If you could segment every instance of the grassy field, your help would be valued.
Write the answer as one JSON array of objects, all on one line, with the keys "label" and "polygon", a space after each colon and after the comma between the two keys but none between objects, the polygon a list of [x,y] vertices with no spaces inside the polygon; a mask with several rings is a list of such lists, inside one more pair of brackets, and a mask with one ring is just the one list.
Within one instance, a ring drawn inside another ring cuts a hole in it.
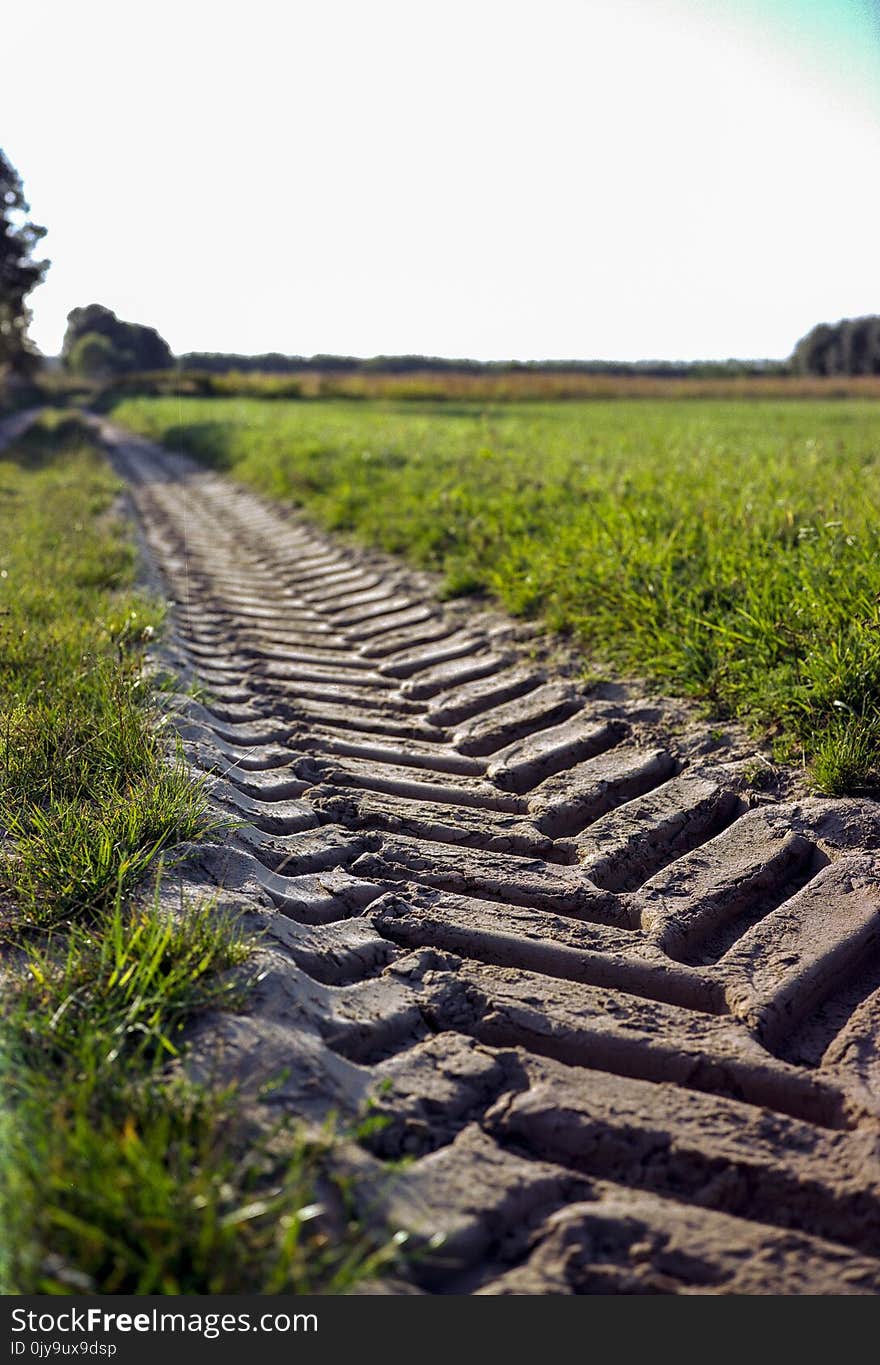
[{"label": "grassy field", "polygon": [[200,1011],[246,1005],[251,947],[207,905],[185,907],[172,919],[146,885],[179,841],[198,837],[205,826],[204,794],[168,754],[155,727],[154,699],[142,679],[143,646],[160,624],[156,606],[133,591],[133,554],[114,506],[119,487],[99,452],[75,418],[36,429],[0,455],[0,1156],[0,1293],[335,1292],[383,1259],[354,1227],[330,1246],[314,1211],[314,1183],[325,1165],[322,1145],[276,1131],[270,1140],[240,1129],[234,1092],[216,1093],[170,1077],[165,1063],[181,1053],[184,1026]]},{"label": "grassy field", "polygon": [[809,763],[816,786],[829,793],[860,790],[876,783],[880,734],[880,408],[868,401],[653,401],[515,405],[298,403],[249,399],[143,398],[125,400],[115,409],[116,420],[231,473],[270,495],[292,500],[325,524],[444,572],[450,594],[487,590],[515,613],[539,616],[588,650],[591,670],[636,671],[677,692],[701,698],[714,716],[737,715],[773,740],[777,758]]}]

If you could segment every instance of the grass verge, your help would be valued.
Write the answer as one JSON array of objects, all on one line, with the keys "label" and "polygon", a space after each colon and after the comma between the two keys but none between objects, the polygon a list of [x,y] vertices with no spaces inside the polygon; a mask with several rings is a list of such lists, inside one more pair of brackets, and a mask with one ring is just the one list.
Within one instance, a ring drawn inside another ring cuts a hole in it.
[{"label": "grass verge", "polygon": [[[303,1139],[297,1132],[245,1132],[235,1093],[197,1087],[168,1062],[180,1056],[184,1026],[203,1010],[241,1007],[246,999],[248,944],[205,903],[170,914],[158,895],[164,860],[177,842],[197,837],[205,827],[205,799],[180,762],[169,764],[142,675],[142,649],[159,622],[158,609],[133,591],[133,555],[113,506],[119,488],[98,449],[75,418],[41,424],[0,456],[0,929],[3,995],[0,1011],[0,1225],[0,1293],[79,1293],[340,1292],[388,1258],[351,1223],[329,1238],[315,1201],[316,1182],[326,1179],[326,1142]],[[146,874],[155,875],[156,895],[143,894]]]},{"label": "grass verge", "polygon": [[465,404],[423,405],[261,402],[257,400],[144,398],[123,401],[114,411],[117,421],[232,473],[269,495],[293,500],[330,528],[345,531],[445,574],[450,594],[489,591],[514,613],[542,616],[552,629],[569,634],[606,669],[638,672],[670,690],[702,699],[714,716],[738,716],[772,740],[778,760],[811,762],[816,787],[831,794],[876,787],[880,730],[880,409],[868,402],[604,402],[486,407]]}]

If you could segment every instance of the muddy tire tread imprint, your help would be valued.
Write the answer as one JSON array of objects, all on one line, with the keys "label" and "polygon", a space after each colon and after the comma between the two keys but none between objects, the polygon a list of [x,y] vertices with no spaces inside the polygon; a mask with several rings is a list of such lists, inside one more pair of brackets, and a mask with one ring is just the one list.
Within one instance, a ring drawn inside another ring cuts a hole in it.
[{"label": "muddy tire tread imprint", "polygon": [[263,976],[248,1014],[216,1016],[193,1036],[193,1064],[305,1116],[369,1114],[349,1172],[364,1215],[407,1230],[414,1251],[406,1281],[379,1290],[444,1294],[872,1294],[880,1291],[880,903],[877,805],[869,801],[816,799],[797,787],[755,792],[742,750],[681,738],[644,693],[586,688],[545,655],[531,630],[474,605],[440,603],[431,580],[315,529],[298,514],[98,419],[103,440],[128,489],[153,582],[172,602],[162,665],[203,692],[170,697],[168,717],[193,768],[210,775],[212,804],[238,822],[233,832],[194,848],[181,876],[212,885],[262,933]]}]

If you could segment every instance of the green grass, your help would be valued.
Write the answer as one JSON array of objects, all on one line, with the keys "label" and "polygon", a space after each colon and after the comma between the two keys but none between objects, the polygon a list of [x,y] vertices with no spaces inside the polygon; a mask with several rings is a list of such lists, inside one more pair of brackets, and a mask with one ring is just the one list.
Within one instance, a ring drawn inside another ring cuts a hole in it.
[{"label": "green grass", "polygon": [[[6,1259],[2,1283],[4,1293],[191,1293],[344,1293],[363,1277],[388,1265],[397,1247],[379,1247],[351,1218],[330,1232],[324,1208],[315,1202],[316,1183],[327,1180],[327,1159],[333,1139],[306,1140],[294,1130],[267,1138],[257,1131],[247,1144],[233,1118],[237,1096],[155,1078],[120,1078],[112,1085],[59,1072],[56,1086],[23,1084],[28,1075],[18,1068],[9,1101],[14,1117],[5,1119],[2,1205]],[[344,1189],[336,1201],[344,1210]]]},{"label": "green grass", "polygon": [[[13,980],[6,982],[0,1064],[6,1110],[0,1117],[3,1152],[0,1188],[6,1262],[0,1266],[0,1286],[6,1293],[343,1293],[362,1277],[387,1265],[398,1249],[394,1243],[380,1245],[346,1216],[344,1187],[334,1187],[327,1161],[334,1135],[305,1139],[290,1121],[269,1133],[242,1124],[236,1092],[197,1086],[164,1065],[182,1054],[185,1025],[203,1010],[242,1007],[249,982],[240,970],[250,952],[232,924],[217,918],[210,903],[181,907],[180,917],[170,917],[156,899],[125,908],[119,896],[100,921],[51,936],[47,946],[25,945]],[[320,1181],[329,1190],[336,1228],[332,1239],[314,1190]]]},{"label": "green grass", "polygon": [[230,922],[219,919],[209,901],[190,906],[177,919],[161,909],[156,898],[134,908],[125,907],[118,895],[98,925],[71,925],[60,943],[24,943],[17,986],[12,986],[7,1019],[25,1053],[35,1060],[49,1045],[58,1062],[88,1069],[109,1067],[121,1059],[151,1062],[179,1054],[176,1039],[185,1022],[198,1010],[241,1005],[244,999],[244,983],[228,971],[248,959],[247,947]]},{"label": "green grass", "polygon": [[229,472],[269,495],[294,501],[330,528],[345,531],[444,574],[449,594],[488,591],[514,613],[539,617],[589,652],[592,667],[639,673],[670,690],[701,699],[715,717],[738,716],[773,741],[777,759],[811,763],[815,785],[830,794],[873,786],[880,750],[880,410],[870,402],[598,402],[497,407],[263,402],[254,399],[127,399],[115,409],[115,419]]},{"label": "green grass", "polygon": [[[204,793],[159,741],[152,699],[142,678],[143,646],[159,624],[158,608],[133,591],[133,555],[114,505],[119,489],[99,451],[77,420],[46,423],[0,456],[0,1089],[0,1293],[76,1293],[341,1292],[386,1262],[395,1248],[377,1247],[351,1219],[327,1169],[328,1139],[308,1140],[296,1131],[250,1131],[235,1092],[200,1088],[184,1078],[186,1026],[201,1012],[246,1005],[252,945],[209,904],[168,906],[158,893],[164,867],[176,844],[206,830]],[[319,1179],[334,1195],[333,1238],[314,1200]],[[154,877],[155,894],[144,892],[147,873]]]},{"label": "green grass", "polygon": [[162,848],[196,834],[204,823],[204,798],[179,763],[168,763],[150,715],[148,694],[141,670],[143,648],[159,622],[159,607],[133,592],[133,555],[121,521],[111,514],[119,486],[101,455],[72,418],[52,426],[35,428],[0,459],[0,824],[14,840],[14,856],[0,857],[0,902],[14,890],[14,915],[23,922],[45,924],[95,912],[115,896],[121,876],[123,890],[139,881]]}]

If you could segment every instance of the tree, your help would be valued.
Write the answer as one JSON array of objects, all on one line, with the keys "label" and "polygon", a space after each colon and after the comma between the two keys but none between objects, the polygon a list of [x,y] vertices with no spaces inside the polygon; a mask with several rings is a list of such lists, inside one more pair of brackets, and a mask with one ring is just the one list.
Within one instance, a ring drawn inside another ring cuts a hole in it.
[{"label": "tree", "polygon": [[[169,346],[155,329],[139,324],[126,322],[118,318],[113,311],[99,304],[91,304],[74,310],[68,315],[68,324],[62,348],[62,361],[67,368],[79,373],[86,373],[81,367],[84,356],[97,356],[93,339],[100,338],[106,343],[103,351],[104,359],[112,365],[110,372],[117,374],[165,369],[173,366],[174,360]],[[84,350],[81,343],[91,338],[91,345]]]},{"label": "tree", "polygon": [[799,373],[833,376],[839,374],[880,374],[880,316],[871,315],[853,319],[844,319],[835,324],[819,324],[797,343],[792,358],[792,368]]},{"label": "tree", "polygon": [[90,379],[105,380],[125,371],[126,357],[119,352],[108,337],[98,332],[88,332],[77,338],[67,357],[67,366],[73,374]]},{"label": "tree", "polygon": [[30,208],[24,197],[21,179],[0,149],[0,377],[5,372],[27,374],[38,362],[38,354],[27,336],[31,314],[24,300],[41,281],[49,265],[49,260],[36,261],[31,258],[35,248],[47,230],[25,220]]}]

